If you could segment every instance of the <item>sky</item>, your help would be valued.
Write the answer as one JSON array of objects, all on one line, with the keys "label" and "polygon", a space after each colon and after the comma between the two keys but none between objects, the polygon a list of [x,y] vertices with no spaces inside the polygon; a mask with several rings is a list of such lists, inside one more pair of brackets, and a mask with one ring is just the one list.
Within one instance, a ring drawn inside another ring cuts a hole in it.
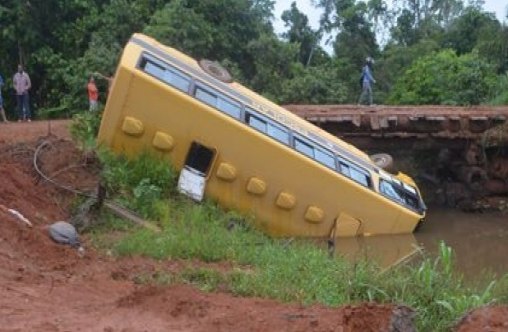
[{"label": "sky", "polygon": [[[319,20],[321,13],[321,11],[313,7],[310,0],[295,0],[296,3],[299,10],[308,16],[310,25],[315,29],[319,24]],[[485,0],[484,9],[489,12],[494,12],[498,20],[506,22],[506,12],[508,9],[508,0]],[[276,33],[280,34],[286,30],[283,22],[280,18],[283,11],[289,9],[293,0],[275,0],[275,17],[274,26]]]}]

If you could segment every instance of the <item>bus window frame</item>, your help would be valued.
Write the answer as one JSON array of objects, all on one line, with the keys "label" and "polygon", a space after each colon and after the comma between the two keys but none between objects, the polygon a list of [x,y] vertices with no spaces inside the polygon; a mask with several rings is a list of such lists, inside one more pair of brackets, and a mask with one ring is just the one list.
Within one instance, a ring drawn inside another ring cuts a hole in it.
[{"label": "bus window frame", "polygon": [[[291,130],[285,126],[273,119],[264,115],[249,107],[245,107],[244,114],[244,121],[243,121],[245,125],[258,131],[269,137],[269,138],[286,146],[290,146],[291,138]],[[262,131],[255,127],[250,124],[250,116],[253,116],[261,121],[265,123],[265,129],[266,130]],[[286,140],[281,140],[276,136],[269,133],[270,126],[278,129],[281,131],[286,133]]]},{"label": "bus window frame", "polygon": [[[339,174],[337,167],[337,158],[336,154],[312,140],[305,137],[299,133],[293,132],[292,145],[293,149],[300,154],[310,158],[318,164],[332,170],[336,173]],[[313,150],[312,149],[313,155],[311,156],[307,155],[296,148],[296,141],[298,140],[305,144],[311,146]],[[316,158],[316,150],[318,150],[324,154],[327,154],[333,158],[333,167],[327,164]]]},{"label": "bus window frame", "polygon": [[[192,90],[190,96],[196,100],[201,102],[226,115],[237,120],[242,121],[243,117],[244,105],[238,101],[225,94],[219,90],[212,87],[198,80],[194,79],[194,85]],[[198,89],[215,96],[215,105],[211,105],[211,104],[197,97],[197,93]],[[232,114],[219,107],[219,104],[221,100],[234,106],[238,106],[238,115]]]},{"label": "bus window frame", "polygon": [[[339,165],[338,172],[339,174],[361,185],[366,188],[374,189],[373,182],[373,177],[371,172],[344,158],[337,155],[338,167]],[[367,184],[366,185],[353,177],[351,171],[352,169],[358,173],[360,173],[366,176],[366,180]],[[347,166],[347,173],[342,169],[346,169]],[[377,192],[376,190],[373,191]]]},{"label": "bus window frame", "polygon": [[[194,80],[191,75],[188,74],[174,66],[171,65],[157,58],[150,55],[143,51],[135,67],[144,73],[154,78],[168,86],[177,90],[184,93],[189,94],[193,85]],[[179,86],[175,84],[171,84],[166,78],[166,73],[169,72],[175,75],[188,82],[187,89],[183,89]],[[152,65],[156,66],[162,69],[164,73],[161,77],[153,73],[146,70],[146,66],[148,63]]]}]

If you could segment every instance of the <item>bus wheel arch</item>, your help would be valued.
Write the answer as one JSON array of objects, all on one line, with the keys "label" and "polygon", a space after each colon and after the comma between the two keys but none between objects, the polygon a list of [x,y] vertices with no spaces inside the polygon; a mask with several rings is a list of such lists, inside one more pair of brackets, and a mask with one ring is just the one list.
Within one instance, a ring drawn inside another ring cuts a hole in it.
[{"label": "bus wheel arch", "polygon": [[207,59],[202,59],[198,61],[200,67],[208,74],[222,82],[227,83],[232,83],[233,81],[232,75],[229,72],[229,71],[216,61],[212,61]]}]

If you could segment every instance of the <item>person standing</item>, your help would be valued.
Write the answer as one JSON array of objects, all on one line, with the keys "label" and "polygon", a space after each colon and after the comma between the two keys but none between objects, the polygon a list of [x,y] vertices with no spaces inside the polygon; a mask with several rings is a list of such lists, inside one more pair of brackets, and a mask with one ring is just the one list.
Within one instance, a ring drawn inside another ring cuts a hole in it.
[{"label": "person standing", "polygon": [[357,104],[362,104],[366,97],[368,105],[372,105],[373,101],[372,88],[372,84],[377,83],[372,74],[372,66],[374,61],[371,57],[367,57],[364,67],[362,69],[361,79],[360,80],[362,88],[362,91]]},{"label": "person standing", "polygon": [[89,81],[87,86],[89,103],[89,110],[90,112],[94,112],[98,110],[98,102],[99,94],[98,89],[95,83],[95,80],[93,76],[90,76]]},{"label": "person standing", "polygon": [[23,66],[19,63],[17,72],[13,78],[13,85],[16,92],[16,96],[18,112],[18,122],[25,120],[29,122],[31,121],[31,115],[29,105],[29,90],[31,87],[31,83],[29,75],[24,71]]},{"label": "person standing", "polygon": [[0,73],[0,115],[2,118],[3,122],[8,122],[7,117],[6,119],[5,111],[3,105],[3,100],[1,90],[4,84],[4,82],[3,78]]}]

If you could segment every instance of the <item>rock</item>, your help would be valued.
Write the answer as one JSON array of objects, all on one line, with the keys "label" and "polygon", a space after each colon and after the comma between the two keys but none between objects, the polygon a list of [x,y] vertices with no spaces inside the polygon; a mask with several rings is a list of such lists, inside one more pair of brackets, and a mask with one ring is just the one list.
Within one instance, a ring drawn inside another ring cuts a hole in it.
[{"label": "rock", "polygon": [[73,247],[80,247],[79,236],[74,226],[64,221],[60,221],[52,224],[49,228],[49,234],[52,239],[56,242],[60,244],[64,244],[69,245]]}]

